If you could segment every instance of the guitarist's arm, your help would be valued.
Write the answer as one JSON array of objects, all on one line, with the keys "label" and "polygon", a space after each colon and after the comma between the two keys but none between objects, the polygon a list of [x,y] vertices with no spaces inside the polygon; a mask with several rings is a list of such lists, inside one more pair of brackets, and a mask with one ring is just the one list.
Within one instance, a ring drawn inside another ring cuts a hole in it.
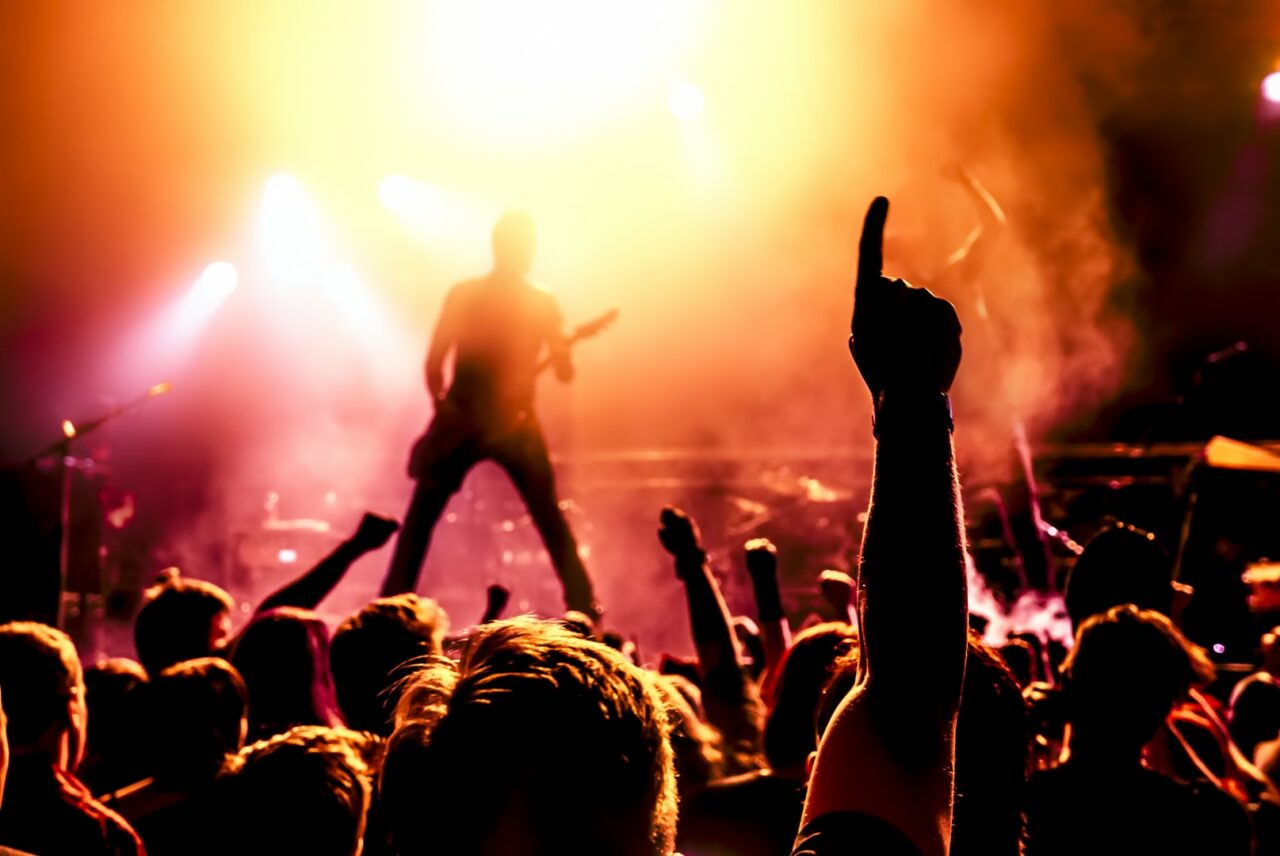
[{"label": "guitarist's arm", "polygon": [[427,388],[434,402],[442,400],[446,392],[444,380],[444,360],[456,341],[457,335],[457,288],[455,287],[447,296],[435,328],[425,364],[425,376]]}]

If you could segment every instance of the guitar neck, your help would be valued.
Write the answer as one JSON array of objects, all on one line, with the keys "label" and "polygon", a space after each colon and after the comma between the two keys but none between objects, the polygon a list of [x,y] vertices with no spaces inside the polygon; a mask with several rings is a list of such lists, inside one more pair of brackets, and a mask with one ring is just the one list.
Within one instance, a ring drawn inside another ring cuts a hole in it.
[{"label": "guitar neck", "polygon": [[[540,360],[535,369],[534,374],[535,379],[554,365],[554,361],[551,355],[547,355]],[[576,332],[566,338],[564,345],[565,349],[570,349],[587,337],[586,335]]]}]

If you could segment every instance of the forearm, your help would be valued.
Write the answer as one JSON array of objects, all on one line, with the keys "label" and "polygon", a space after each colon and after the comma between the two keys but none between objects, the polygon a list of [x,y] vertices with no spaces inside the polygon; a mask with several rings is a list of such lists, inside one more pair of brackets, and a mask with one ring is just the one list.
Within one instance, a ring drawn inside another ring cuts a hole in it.
[{"label": "forearm", "polygon": [[307,572],[278,589],[266,598],[256,609],[256,613],[284,606],[313,609],[330,593],[356,560],[366,552],[348,540],[343,542]]},{"label": "forearm", "polygon": [[778,664],[791,642],[791,632],[782,602],[776,573],[761,573],[752,575],[753,587],[757,606],[758,618],[765,655],[765,668],[772,668]]},{"label": "forearm", "polygon": [[958,705],[967,644],[967,612],[964,538],[956,472],[948,418],[943,410],[927,408],[904,417],[899,402],[887,397],[881,410],[872,495],[865,531],[859,579],[862,646],[868,682],[892,693],[909,692],[911,704],[939,714],[953,712]]},{"label": "forearm", "polygon": [[691,630],[699,658],[700,670],[704,676],[719,668],[742,668],[735,643],[728,608],[703,554],[699,553],[677,558],[677,570],[685,585]]}]

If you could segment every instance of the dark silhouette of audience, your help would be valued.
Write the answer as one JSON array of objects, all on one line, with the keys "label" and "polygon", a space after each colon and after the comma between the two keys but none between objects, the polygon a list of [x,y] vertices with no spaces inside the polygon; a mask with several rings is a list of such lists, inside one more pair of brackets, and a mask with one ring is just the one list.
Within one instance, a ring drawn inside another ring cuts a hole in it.
[{"label": "dark silhouette of audience", "polygon": [[86,723],[83,672],[71,638],[54,628],[31,622],[14,622],[0,626],[0,685],[7,722],[6,732],[10,758],[0,810],[0,842],[11,847],[49,856],[92,856],[96,854],[136,854],[145,852],[136,831],[118,814],[103,805],[74,774],[83,754]]},{"label": "dark silhouette of audience", "polygon": [[338,703],[347,726],[385,736],[390,736],[398,695],[397,690],[401,667],[427,656],[441,654],[443,641],[448,631],[448,616],[434,601],[414,594],[403,594],[374,600],[341,623],[335,632],[329,648],[329,660]]},{"label": "dark silhouette of audience", "polygon": [[85,755],[77,772],[80,779],[96,794],[108,793],[138,780],[145,774],[142,756],[146,736],[140,725],[143,708],[141,700],[147,681],[146,671],[136,661],[125,658],[112,658],[85,669],[86,703],[89,711]]},{"label": "dark silhouette of audience", "polygon": [[225,852],[261,855],[304,852],[316,856],[355,856],[362,851],[374,786],[375,757],[381,745],[374,737],[347,729],[304,724],[247,747],[235,761],[236,774],[229,778],[222,804],[226,827],[219,836],[229,844]]},{"label": "dark silhouette of audience", "polygon": [[[1236,684],[1179,631],[1171,557],[1150,533],[1119,522],[1102,527],[1073,565],[1064,598],[1076,631],[1070,651],[1033,624],[980,639],[966,607],[967,547],[953,446],[949,392],[961,362],[961,329],[951,304],[882,273],[887,201],[880,198],[868,210],[859,251],[849,349],[874,406],[874,477],[858,563],[846,571],[814,567],[803,599],[781,584],[776,545],[756,537],[735,556],[714,555],[691,516],[672,506],[660,511],[657,532],[685,601],[652,605],[687,622],[694,654],[643,656],[629,628],[604,626],[589,585],[569,591],[578,613],[500,620],[511,592],[491,585],[481,623],[449,638],[449,618],[434,600],[407,591],[371,600],[330,631],[317,610],[360,557],[387,544],[398,523],[371,513],[329,554],[255,605],[238,603],[219,586],[168,569],[148,592],[133,624],[137,661],[114,659],[83,670],[69,636],[31,621],[0,625],[0,856],[83,854],[505,854],[537,856],[818,856],[861,852],[887,856],[1038,856],[1060,854],[1237,854],[1275,852],[1280,825],[1280,627],[1262,635],[1257,671]],[[446,444],[432,447],[434,471],[459,474],[477,455],[453,461]],[[748,587],[755,602],[735,618],[727,604]],[[429,527],[416,526],[401,549],[421,548]],[[435,504],[445,495],[427,478],[419,488]],[[421,550],[393,581],[408,586]]]},{"label": "dark silhouette of audience", "polygon": [[249,710],[248,740],[255,742],[282,733],[297,725],[339,725],[341,721],[330,671],[328,628],[313,611],[283,606],[259,612],[238,636],[230,660],[243,679],[253,703]]},{"label": "dark silhouette of audience", "polygon": [[671,854],[676,824],[676,783],[667,716],[654,677],[628,662],[620,653],[554,623],[515,619],[482,626],[469,639],[458,663],[436,657],[406,680],[382,774],[382,794],[395,848],[402,854],[450,853]]},{"label": "dark silhouette of audience", "polygon": [[114,793],[106,801],[128,819],[141,836],[151,856],[192,852],[191,829],[206,829],[218,822],[217,781],[244,744],[249,706],[248,687],[234,667],[220,658],[209,657],[190,660],[168,667],[155,676],[145,689],[143,723],[149,738],[145,755],[149,776]]},{"label": "dark silhouette of audience", "polygon": [[1159,729],[1176,701],[1186,693],[1208,661],[1162,614],[1128,605],[1112,608],[1087,620],[1077,633],[1076,644],[1064,666],[1065,707],[1068,721],[1067,760],[1056,768],[1035,773],[1030,782],[1027,816],[1028,855],[1078,853],[1249,854],[1252,830],[1244,807],[1211,783],[1185,783],[1151,769],[1142,763],[1143,748]]}]

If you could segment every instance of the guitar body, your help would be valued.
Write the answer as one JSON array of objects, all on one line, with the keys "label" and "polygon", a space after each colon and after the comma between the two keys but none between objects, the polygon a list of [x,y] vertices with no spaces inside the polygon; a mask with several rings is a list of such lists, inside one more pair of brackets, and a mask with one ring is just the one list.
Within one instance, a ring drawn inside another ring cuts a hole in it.
[{"label": "guitar body", "polygon": [[[532,412],[531,404],[518,404],[506,407],[474,406],[446,397],[436,404],[436,411],[425,430],[412,446],[407,469],[410,477],[418,481],[429,474],[436,475],[441,467],[449,468],[448,461],[453,458],[464,470],[456,475],[459,482],[472,461],[488,456],[488,450],[502,446],[523,433],[530,433],[530,441],[541,443],[541,433]],[[565,340],[565,346],[570,347],[603,331],[617,319],[618,311],[613,309],[576,328]],[[539,362],[534,371],[535,379],[553,364],[549,357]]]}]

